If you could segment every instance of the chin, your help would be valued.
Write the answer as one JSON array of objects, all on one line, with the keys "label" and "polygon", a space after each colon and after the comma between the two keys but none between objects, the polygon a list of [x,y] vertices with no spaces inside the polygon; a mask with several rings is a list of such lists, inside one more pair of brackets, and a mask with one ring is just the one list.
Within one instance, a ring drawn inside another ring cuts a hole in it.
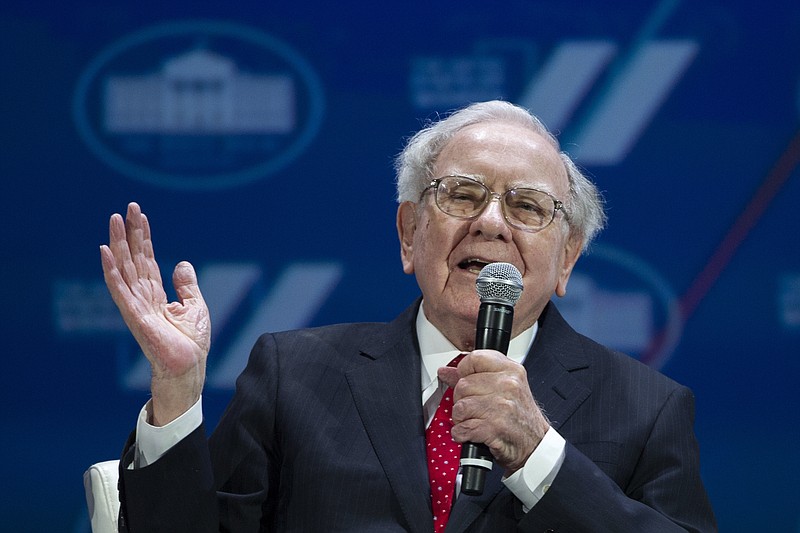
[{"label": "chin", "polygon": [[452,315],[456,316],[460,319],[474,326],[477,319],[480,306],[480,302],[477,297],[470,299],[461,299],[455,302],[450,308]]}]

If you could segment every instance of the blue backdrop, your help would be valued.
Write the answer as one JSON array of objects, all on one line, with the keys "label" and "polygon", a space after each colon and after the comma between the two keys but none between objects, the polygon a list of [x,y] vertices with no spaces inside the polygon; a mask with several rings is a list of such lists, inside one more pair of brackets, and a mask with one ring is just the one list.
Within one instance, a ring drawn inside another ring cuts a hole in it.
[{"label": "blue backdrop", "polygon": [[723,531],[800,531],[798,396],[800,340],[800,179],[800,5],[796,1],[616,2],[585,1],[427,2],[198,2],[11,2],[0,8],[2,235],[3,421],[0,450],[5,465],[0,508],[2,531],[89,531],[81,475],[91,463],[117,457],[146,395],[147,370],[104,289],[97,246],[107,240],[107,218],[133,200],[140,202],[153,225],[156,251],[167,279],[175,262],[187,258],[199,269],[215,325],[205,404],[212,426],[231,393],[231,383],[258,332],[341,321],[390,319],[418,295],[413,279],[402,274],[395,233],[392,158],[424,119],[475,100],[503,98],[528,106],[545,120],[605,193],[611,223],[589,255],[581,260],[561,307],[577,328],[662,370],[695,390],[704,479]]}]

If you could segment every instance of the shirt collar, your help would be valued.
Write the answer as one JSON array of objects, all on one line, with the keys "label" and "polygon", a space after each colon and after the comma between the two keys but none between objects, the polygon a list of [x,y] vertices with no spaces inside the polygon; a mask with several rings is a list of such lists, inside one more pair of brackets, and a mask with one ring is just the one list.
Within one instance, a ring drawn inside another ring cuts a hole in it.
[{"label": "shirt collar", "polygon": [[[434,381],[438,381],[437,374],[438,368],[445,366],[461,352],[426,318],[424,311],[424,302],[422,302],[417,313],[416,324],[416,330],[422,358],[421,373],[421,383],[423,392]],[[538,327],[537,321],[531,327],[525,330],[510,341],[507,356],[518,363],[523,363],[535,337]]]}]

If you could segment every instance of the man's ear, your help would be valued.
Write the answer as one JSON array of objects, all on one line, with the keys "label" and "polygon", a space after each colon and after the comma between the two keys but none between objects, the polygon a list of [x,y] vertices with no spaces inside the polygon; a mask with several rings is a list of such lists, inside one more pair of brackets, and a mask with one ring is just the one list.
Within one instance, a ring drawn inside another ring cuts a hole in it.
[{"label": "man's ear", "polygon": [[413,255],[413,244],[417,221],[417,205],[409,201],[404,201],[398,207],[396,224],[401,248],[401,258],[403,269],[406,274],[414,274]]},{"label": "man's ear", "polygon": [[561,268],[555,293],[560,297],[565,297],[567,290],[567,285],[573,269],[581,253],[583,245],[583,239],[576,236],[570,235],[567,240],[564,248]]}]

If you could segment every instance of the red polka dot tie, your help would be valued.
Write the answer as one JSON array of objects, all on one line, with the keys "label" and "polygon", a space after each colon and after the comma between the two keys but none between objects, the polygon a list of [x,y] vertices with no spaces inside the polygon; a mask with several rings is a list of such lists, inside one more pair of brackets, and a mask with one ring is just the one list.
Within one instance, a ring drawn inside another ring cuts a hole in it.
[{"label": "red polka dot tie", "polygon": [[[451,415],[453,403],[453,392],[452,388],[447,388],[442,399],[426,432],[428,466],[435,533],[443,532],[448,521],[455,493],[455,485],[459,464],[459,458],[461,450],[461,444],[454,442],[451,436],[451,430],[453,426]],[[451,361],[448,366],[455,367],[465,355],[461,354]]]}]

